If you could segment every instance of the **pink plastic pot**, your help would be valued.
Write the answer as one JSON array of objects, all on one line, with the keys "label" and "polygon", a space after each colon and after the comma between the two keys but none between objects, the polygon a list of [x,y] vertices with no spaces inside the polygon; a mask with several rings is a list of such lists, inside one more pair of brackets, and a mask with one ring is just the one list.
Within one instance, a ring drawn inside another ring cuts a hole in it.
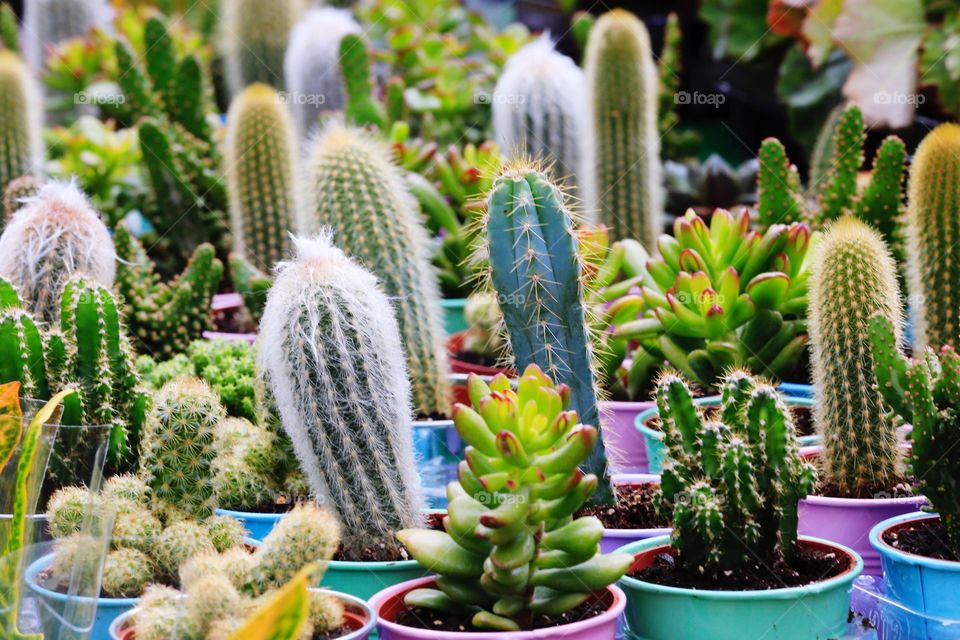
[{"label": "pink plastic pot", "polygon": [[604,440],[611,473],[616,474],[628,474],[647,473],[649,469],[648,465],[647,450],[644,436],[635,427],[635,422],[638,415],[654,406],[653,401],[639,402],[605,401],[599,403]]},{"label": "pink plastic pot", "polygon": [[402,626],[394,622],[397,615],[406,608],[402,599],[412,589],[434,587],[435,577],[427,577],[391,586],[377,593],[368,601],[379,619],[379,640],[568,640],[572,638],[579,640],[615,640],[618,620],[626,605],[626,598],[622,590],[616,586],[610,586],[598,596],[608,605],[607,610],[598,616],[573,623],[550,628],[518,632],[457,632],[426,630]]},{"label": "pink plastic pot", "polygon": [[[214,315],[237,311],[244,306],[242,297],[237,293],[214,294],[211,304],[211,310]],[[202,333],[205,339],[244,340],[251,344],[255,343],[257,337],[257,333],[232,333],[224,332],[206,331]]]},{"label": "pink plastic pot", "polygon": [[[871,529],[880,522],[897,516],[918,511],[928,503],[924,496],[890,497],[880,497],[863,499],[816,496],[812,495],[800,501],[798,531],[800,535],[820,538],[839,543],[856,551],[864,560],[864,575],[882,576],[881,555],[870,543],[869,536]],[[808,459],[816,457],[822,450],[822,445],[802,448],[801,455]]]},{"label": "pink plastic pot", "polygon": [[[618,529],[606,528],[600,542],[601,553],[610,553],[629,543],[671,534],[671,528],[634,529]],[[661,476],[652,474],[616,474],[612,476],[612,481],[615,486],[653,484],[659,484]]]}]

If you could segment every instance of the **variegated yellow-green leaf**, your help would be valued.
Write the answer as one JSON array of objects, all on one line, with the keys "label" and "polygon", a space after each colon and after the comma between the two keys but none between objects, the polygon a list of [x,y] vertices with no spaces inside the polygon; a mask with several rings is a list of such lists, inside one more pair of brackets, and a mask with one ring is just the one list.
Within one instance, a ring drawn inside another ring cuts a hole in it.
[{"label": "variegated yellow-green leaf", "polygon": [[0,386],[0,473],[6,467],[20,441],[22,433],[22,414],[18,396],[20,386],[19,382],[11,382]]},{"label": "variegated yellow-green leaf", "polygon": [[293,579],[280,589],[239,628],[231,635],[230,640],[294,640],[300,636],[308,615],[309,607],[308,586],[310,577],[316,569],[316,565],[307,565]]}]

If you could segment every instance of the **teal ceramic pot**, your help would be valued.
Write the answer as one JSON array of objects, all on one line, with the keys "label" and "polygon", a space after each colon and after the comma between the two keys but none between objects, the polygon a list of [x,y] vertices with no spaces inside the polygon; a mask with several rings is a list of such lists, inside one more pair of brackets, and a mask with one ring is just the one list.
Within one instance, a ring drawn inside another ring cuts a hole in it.
[{"label": "teal ceramic pot", "polygon": [[[638,415],[635,421],[635,429],[643,436],[646,447],[649,473],[658,474],[662,471],[664,460],[666,454],[662,431],[651,426],[649,422],[658,415],[658,407],[654,406]],[[812,398],[802,397],[786,396],[785,399],[788,406],[794,409],[812,410],[814,402]],[[720,405],[720,395],[694,399],[695,405],[703,407],[714,407]],[[814,444],[819,440],[817,435],[805,435],[798,438],[800,446],[808,446]]]},{"label": "teal ceramic pot", "polygon": [[468,327],[464,314],[464,309],[466,302],[466,298],[458,298],[456,299],[443,299],[441,303],[444,313],[444,321],[446,333],[450,335],[467,329]]},{"label": "teal ceramic pot", "polygon": [[274,527],[286,514],[284,513],[265,513],[247,512],[222,509],[217,509],[215,514],[228,516],[240,521],[246,529],[246,535],[250,538],[257,541],[261,541],[272,531]]},{"label": "teal ceramic pot", "polygon": [[[24,577],[27,587],[39,599],[40,616],[45,628],[49,626],[55,630],[67,628],[67,624],[57,619],[58,615],[67,609],[68,603],[74,603],[80,607],[95,607],[95,614],[89,636],[91,640],[105,639],[109,637],[109,630],[115,619],[135,608],[139,602],[139,598],[94,598],[83,596],[71,596],[48,589],[39,584],[39,575],[52,566],[53,553],[40,556],[27,567]],[[244,541],[247,546],[255,548],[260,546],[260,542],[247,537]],[[52,632],[48,630],[48,637],[60,637]]]},{"label": "teal ceramic pot", "polygon": [[[920,637],[939,640],[959,638],[960,615],[960,562],[935,559],[908,553],[894,547],[883,540],[885,535],[910,526],[924,520],[935,520],[940,517],[936,514],[917,512],[890,518],[879,523],[871,529],[869,536],[870,542],[880,554],[885,582],[885,595],[909,611],[899,611],[892,607],[882,612],[886,625],[888,617],[898,628],[908,627],[912,637]],[[953,623],[945,626],[945,620]]]},{"label": "teal ceramic pot", "polygon": [[[779,589],[746,591],[707,591],[664,586],[645,582],[626,576],[619,581],[628,598],[625,614],[627,637],[639,640],[742,640],[762,638],[766,640],[811,640],[843,637],[846,631],[852,584],[862,570],[862,561],[852,550],[830,542],[811,538],[801,538],[803,543],[850,557],[850,568],[838,576],[805,586]],[[635,555],[634,570],[646,567],[658,556],[670,552],[668,535],[625,545],[619,551]]]}]

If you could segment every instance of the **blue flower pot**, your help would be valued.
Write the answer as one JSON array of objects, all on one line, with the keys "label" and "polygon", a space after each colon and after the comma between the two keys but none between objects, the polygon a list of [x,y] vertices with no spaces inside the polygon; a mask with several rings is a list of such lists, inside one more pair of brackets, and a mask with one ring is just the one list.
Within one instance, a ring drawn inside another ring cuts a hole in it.
[{"label": "blue flower pot", "polygon": [[917,512],[889,518],[875,525],[869,533],[870,544],[880,553],[885,583],[885,596],[903,608],[884,607],[882,613],[885,625],[892,624],[901,630],[908,629],[911,637],[920,637],[932,640],[960,639],[960,600],[957,596],[960,591],[960,562],[947,561],[920,556],[899,550],[884,542],[883,537],[886,532],[924,520],[936,520],[939,515],[923,512]]},{"label": "blue flower pot", "polygon": [[[766,640],[806,640],[843,637],[846,631],[852,584],[862,570],[862,561],[853,551],[834,543],[811,538],[801,538],[804,542],[835,553],[848,555],[852,566],[840,575],[804,586],[768,590],[730,591],[679,588],[646,582],[627,576],[617,583],[626,592],[628,601],[625,613],[626,637],[647,640],[750,640],[762,638]],[[627,544],[618,551],[635,555],[634,569],[648,566],[656,556],[670,552],[669,535]]]},{"label": "blue flower pot", "polygon": [[466,298],[458,298],[456,299],[443,299],[441,303],[444,313],[444,323],[446,332],[449,336],[469,328],[464,315],[464,310],[466,302]]},{"label": "blue flower pot", "polygon": [[262,513],[238,511],[223,509],[217,509],[215,513],[218,515],[225,515],[238,520],[242,523],[246,530],[246,535],[251,539],[260,542],[272,531],[274,527],[286,514],[284,513]]},{"label": "blue flower pot", "polygon": [[433,509],[445,509],[447,505],[446,488],[449,483],[457,480],[457,467],[464,454],[465,444],[456,429],[452,420],[435,420],[431,421],[414,421],[412,425],[414,443],[417,456],[418,469],[423,489],[427,499],[427,507]]},{"label": "blue flower pot", "polygon": [[[646,423],[658,415],[658,408],[654,406],[637,416],[635,423],[635,429],[644,437],[647,453],[649,473],[654,474],[661,474],[666,453],[662,431],[653,428]],[[814,402],[812,397],[807,397],[787,395],[785,399],[789,407],[812,409]],[[711,396],[694,399],[695,406],[709,407],[720,406],[720,396]],[[798,437],[799,446],[807,446],[815,444],[820,440],[816,434]],[[806,387],[809,385],[790,385],[798,387]]]}]

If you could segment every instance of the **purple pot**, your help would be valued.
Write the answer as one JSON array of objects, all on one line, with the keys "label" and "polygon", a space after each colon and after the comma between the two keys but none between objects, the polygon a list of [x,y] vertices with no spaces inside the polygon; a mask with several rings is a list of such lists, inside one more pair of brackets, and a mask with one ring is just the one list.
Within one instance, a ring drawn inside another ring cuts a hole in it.
[{"label": "purple pot", "polygon": [[[610,553],[629,543],[670,534],[672,528],[633,529],[605,529],[604,534],[600,542],[601,553]],[[652,474],[616,474],[612,476],[612,481],[615,486],[651,484],[659,484],[661,476]]]},{"label": "purple pot", "polygon": [[628,474],[645,473],[649,470],[646,446],[644,436],[634,427],[636,416],[655,405],[652,401],[640,402],[604,401],[599,403],[602,425],[604,444],[606,448],[611,474]]},{"label": "purple pot", "polygon": [[842,544],[856,551],[864,560],[864,575],[882,576],[881,556],[871,544],[869,537],[871,529],[880,522],[897,516],[918,511],[928,502],[922,495],[896,498],[872,498],[862,499],[809,496],[799,502],[799,516],[798,531],[800,535],[818,537]]},{"label": "purple pot", "polygon": [[594,617],[563,625],[530,631],[510,632],[455,632],[413,628],[394,623],[396,616],[405,609],[403,598],[407,592],[417,588],[429,588],[434,586],[435,577],[426,577],[387,587],[372,597],[369,602],[377,616],[380,640],[558,640],[575,638],[579,640],[616,640],[618,620],[626,605],[626,596],[619,587],[612,585],[601,592],[599,596],[608,606],[606,611]]},{"label": "purple pot", "polygon": [[258,336],[256,333],[230,333],[224,332],[204,331],[202,335],[204,339],[213,340],[221,339],[222,340],[242,340],[246,341],[250,344],[254,344]]}]

